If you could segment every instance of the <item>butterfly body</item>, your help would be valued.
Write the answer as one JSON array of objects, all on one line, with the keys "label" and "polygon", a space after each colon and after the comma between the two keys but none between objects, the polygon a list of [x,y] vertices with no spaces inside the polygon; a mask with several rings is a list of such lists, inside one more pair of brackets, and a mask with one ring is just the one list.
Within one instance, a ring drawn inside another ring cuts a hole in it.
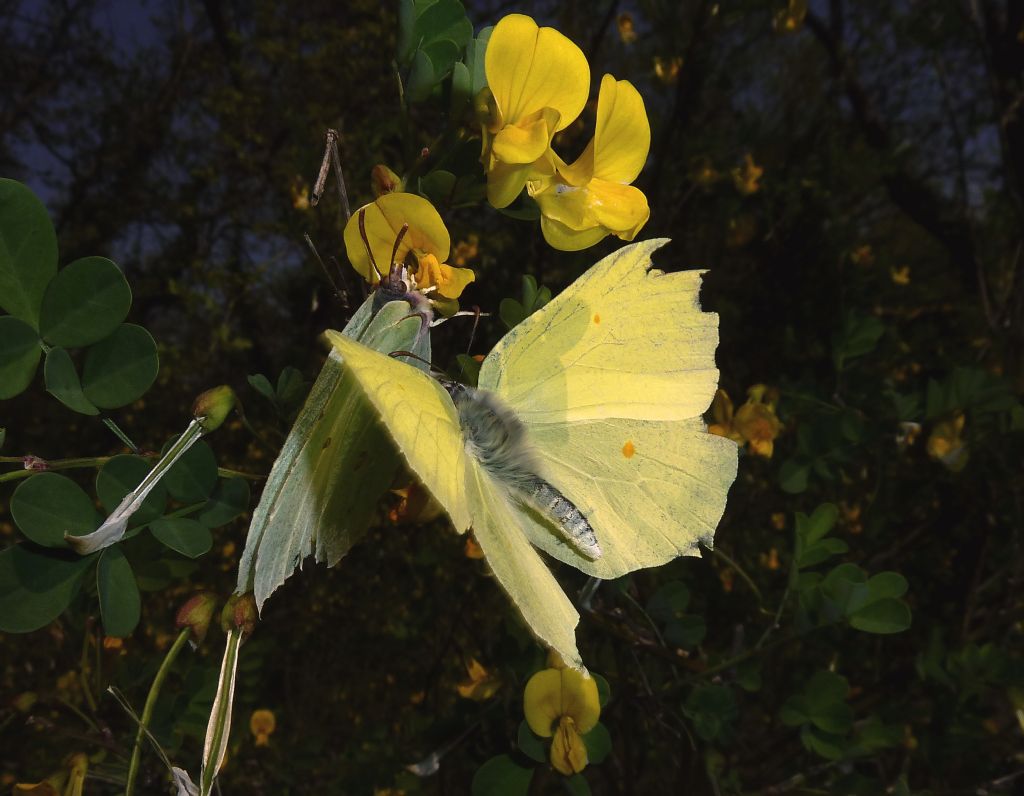
[{"label": "butterfly body", "polygon": [[478,461],[480,465],[511,493],[512,497],[534,509],[558,527],[572,544],[591,560],[599,558],[601,551],[596,535],[588,520],[575,504],[550,483],[538,475],[539,468],[536,453],[529,443],[527,429],[511,409],[493,392],[442,379],[441,384],[450,395],[457,411],[467,453]]}]

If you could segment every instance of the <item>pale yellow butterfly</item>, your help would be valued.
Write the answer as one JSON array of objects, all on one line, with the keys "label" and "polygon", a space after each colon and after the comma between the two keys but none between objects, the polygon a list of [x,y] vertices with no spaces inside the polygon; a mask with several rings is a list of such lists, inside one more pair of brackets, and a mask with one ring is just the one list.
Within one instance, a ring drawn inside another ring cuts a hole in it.
[{"label": "pale yellow butterfly", "polygon": [[[730,440],[708,434],[702,418],[719,383],[713,355],[718,342],[717,315],[699,310],[700,272],[663,273],[651,266],[650,254],[668,241],[661,239],[626,246],[596,264],[551,302],[510,331],[484,360],[479,375],[479,392],[458,411],[447,389],[423,372],[331,331],[327,335],[384,421],[410,467],[447,512],[458,532],[472,529],[494,573],[536,635],[573,667],[583,668],[574,635],[579,616],[534,547],[597,578],[614,578],[639,568],[656,566],[681,555],[699,555],[698,543],[710,546],[737,468],[737,446]],[[595,549],[566,533],[567,528],[490,463],[465,405],[482,404],[503,422],[519,428],[525,436],[517,448],[537,476],[583,515],[597,540]]]}]

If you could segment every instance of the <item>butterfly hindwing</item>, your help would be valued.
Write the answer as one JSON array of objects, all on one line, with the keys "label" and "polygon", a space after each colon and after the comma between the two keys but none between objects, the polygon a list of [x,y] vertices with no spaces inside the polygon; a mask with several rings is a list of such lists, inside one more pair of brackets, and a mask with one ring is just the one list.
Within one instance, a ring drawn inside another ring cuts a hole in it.
[{"label": "butterfly hindwing", "polygon": [[542,518],[528,513],[522,525],[533,543],[551,555],[597,578],[612,579],[639,568],[658,566],[680,555],[698,555],[698,542],[710,548],[716,526],[724,511],[728,489],[736,475],[737,447],[730,440],[708,434],[700,417],[681,421],[595,420],[561,424],[535,424],[530,427],[531,441],[542,464],[542,474],[578,506],[593,527],[603,553],[596,561],[582,555]]}]

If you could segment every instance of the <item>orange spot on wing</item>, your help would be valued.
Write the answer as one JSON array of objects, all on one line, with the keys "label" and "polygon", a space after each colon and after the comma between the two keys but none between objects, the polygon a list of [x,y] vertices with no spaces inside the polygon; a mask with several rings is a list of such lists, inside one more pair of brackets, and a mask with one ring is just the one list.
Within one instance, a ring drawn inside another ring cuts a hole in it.
[{"label": "orange spot on wing", "polygon": [[601,319],[599,314],[595,313],[593,317],[593,320],[595,324],[599,324]]},{"label": "orange spot on wing", "polygon": [[635,446],[631,441],[627,441],[624,445],[622,449],[622,453],[625,458],[631,458],[635,453]]}]

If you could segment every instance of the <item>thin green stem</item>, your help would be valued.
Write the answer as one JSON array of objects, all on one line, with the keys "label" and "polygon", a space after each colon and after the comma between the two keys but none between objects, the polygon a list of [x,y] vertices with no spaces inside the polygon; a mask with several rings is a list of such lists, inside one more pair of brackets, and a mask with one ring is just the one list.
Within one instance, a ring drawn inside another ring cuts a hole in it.
[{"label": "thin green stem", "polygon": [[125,790],[125,796],[132,796],[135,782],[138,774],[142,743],[144,737],[163,683],[175,659],[191,635],[191,628],[185,628],[180,633],[166,655],[154,679],[146,699],[142,714],[140,718],[128,771]]},{"label": "thin green stem", "polygon": [[118,439],[131,449],[132,453],[138,453],[139,449],[119,426],[111,418],[103,417],[101,421]]},{"label": "thin green stem", "polygon": [[[100,468],[114,457],[108,456],[99,457],[87,457],[52,460],[46,462],[46,471],[51,471],[82,468]],[[222,477],[237,477],[252,480],[260,480],[267,478],[265,474],[247,472],[224,467],[218,467],[218,475]],[[29,477],[44,470],[28,469],[22,469],[0,474],[0,483]],[[24,461],[24,457],[0,457],[0,463],[16,463],[20,464]],[[156,459],[158,454],[140,454],[143,458]]]},{"label": "thin green stem", "polygon": [[763,595],[753,580],[737,562],[718,548],[711,548],[712,553],[721,558],[741,576],[754,593],[760,605],[764,603]]}]

